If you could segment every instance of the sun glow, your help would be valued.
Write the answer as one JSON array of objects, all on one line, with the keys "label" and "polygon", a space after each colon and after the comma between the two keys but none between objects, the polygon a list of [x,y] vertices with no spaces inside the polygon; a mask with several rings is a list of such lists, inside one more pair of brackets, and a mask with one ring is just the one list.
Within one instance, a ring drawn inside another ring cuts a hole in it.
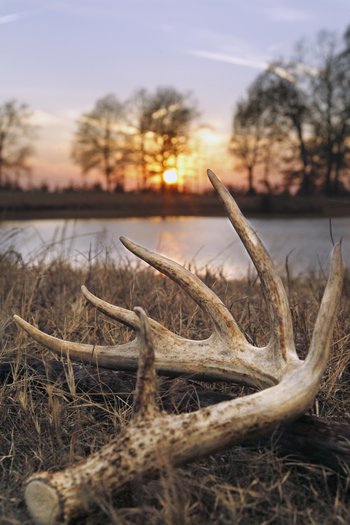
[{"label": "sun glow", "polygon": [[197,133],[199,138],[203,145],[208,146],[215,146],[219,144],[222,140],[222,138],[219,133],[216,132],[215,129],[210,126],[202,126],[198,129]]},{"label": "sun glow", "polygon": [[176,169],[167,169],[163,174],[163,179],[165,183],[170,185],[172,184],[176,184],[178,181],[178,175]]}]

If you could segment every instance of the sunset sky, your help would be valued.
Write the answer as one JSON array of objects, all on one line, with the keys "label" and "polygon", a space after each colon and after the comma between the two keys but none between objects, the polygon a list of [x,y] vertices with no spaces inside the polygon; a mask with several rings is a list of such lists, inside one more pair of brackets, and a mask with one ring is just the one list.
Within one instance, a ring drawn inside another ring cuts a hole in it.
[{"label": "sunset sky", "polygon": [[69,181],[79,177],[80,170],[70,160],[71,139],[75,129],[75,122],[81,113],[92,109],[95,101],[108,93],[113,93],[123,101],[139,88],[144,87],[152,91],[159,86],[172,86],[181,91],[191,91],[197,99],[201,115],[198,123],[212,125],[215,135],[211,166],[227,178],[229,167],[226,150],[234,106],[249,84],[268,61],[291,53],[296,42],[303,37],[311,39],[322,29],[335,30],[340,36],[350,22],[350,0],[238,0],[0,0],[0,61],[1,65],[0,104],[11,97],[26,102],[34,111],[34,121],[41,127],[35,144],[36,154],[31,163],[36,180]]}]

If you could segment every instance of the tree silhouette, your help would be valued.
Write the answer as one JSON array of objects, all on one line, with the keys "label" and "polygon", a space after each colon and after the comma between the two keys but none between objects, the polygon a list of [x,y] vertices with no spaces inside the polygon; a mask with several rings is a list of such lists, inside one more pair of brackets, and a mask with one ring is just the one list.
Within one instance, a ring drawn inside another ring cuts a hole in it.
[{"label": "tree silhouette", "polygon": [[294,184],[297,180],[299,193],[310,194],[317,189],[327,194],[334,194],[340,191],[349,173],[350,161],[350,26],[346,32],[341,43],[333,32],[321,31],[312,47],[303,42],[298,44],[295,56],[289,60],[281,60],[272,64],[254,82],[249,89],[247,98],[239,103],[234,117],[233,134],[231,142],[231,150],[240,158],[248,173],[249,191],[253,192],[253,172],[257,164],[270,160],[269,149],[278,143],[283,146],[284,155],[280,157],[281,169],[286,175],[286,184]]},{"label": "tree silhouette", "polygon": [[233,121],[233,134],[231,138],[230,147],[231,152],[240,160],[244,169],[246,170],[248,179],[248,194],[255,194],[254,181],[254,170],[260,159],[261,143],[263,132],[263,126],[260,117],[261,115],[259,107],[252,103],[249,99],[238,102]]},{"label": "tree silhouette", "polygon": [[149,179],[147,150],[149,146],[151,138],[144,115],[147,107],[149,96],[146,90],[142,88],[135,92],[133,96],[129,100],[127,104],[127,121],[133,132],[131,139],[129,162],[132,164],[139,176],[139,188],[146,189]]},{"label": "tree silhouette", "polygon": [[272,162],[272,149],[278,133],[276,124],[271,114],[267,109],[266,101],[264,95],[258,85],[254,84],[250,89],[246,98],[239,101],[236,107],[233,120],[233,131],[230,142],[229,148],[231,152],[240,162],[247,174],[248,182],[248,193],[253,195],[256,191],[255,184],[255,170],[258,165],[262,165],[264,170],[264,177],[263,182],[266,188],[269,189],[268,173]]},{"label": "tree silhouette", "polygon": [[314,134],[317,139],[317,148],[319,159],[319,169],[323,176],[323,191],[328,194],[336,194],[339,190],[341,175],[346,173],[348,149],[348,143],[350,136],[350,48],[347,35],[349,30],[344,35],[345,48],[342,48],[335,34],[324,30],[319,34],[315,45],[312,49],[312,56],[310,60],[312,67],[306,71],[304,82],[310,94],[310,103],[312,114],[312,123]]},{"label": "tree silhouette", "polygon": [[188,142],[191,123],[198,114],[195,103],[188,94],[183,94],[171,87],[159,87],[153,95],[143,92],[142,101],[142,110],[139,114],[137,127],[139,135],[142,139],[142,168],[145,181],[155,177],[159,180],[162,189],[165,185],[163,175],[166,170],[172,168],[177,168],[179,155],[190,152]]},{"label": "tree silhouette", "polygon": [[0,105],[0,187],[11,180],[9,178],[14,174],[17,179],[23,171],[28,173],[30,170],[27,161],[33,150],[30,143],[34,136],[35,127],[30,122],[31,112],[26,104],[22,104],[15,100],[9,100]]},{"label": "tree silhouette", "polygon": [[123,187],[124,170],[128,160],[128,136],[125,115],[125,108],[123,104],[119,102],[114,95],[110,94],[97,101],[93,110],[82,115],[78,122],[78,127],[74,139],[72,151],[72,156],[75,162],[81,166],[83,174],[95,169],[102,173],[105,179],[107,189],[111,190],[114,186]]},{"label": "tree silhouette", "polygon": [[250,90],[251,96],[259,100],[265,116],[265,129],[264,134],[269,136],[271,144],[283,145],[283,155],[279,155],[280,169],[285,162],[286,179],[287,185],[299,180],[300,193],[310,194],[315,186],[315,169],[312,145],[314,139],[310,134],[310,124],[311,112],[308,99],[304,91],[295,84],[289,64],[280,61],[270,65],[269,69],[260,75],[255,81]]}]

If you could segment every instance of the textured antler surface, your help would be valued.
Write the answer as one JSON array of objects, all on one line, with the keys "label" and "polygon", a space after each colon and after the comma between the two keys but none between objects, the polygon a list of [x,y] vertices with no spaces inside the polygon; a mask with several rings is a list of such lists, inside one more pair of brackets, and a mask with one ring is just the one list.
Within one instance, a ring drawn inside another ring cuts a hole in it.
[{"label": "textured antler surface", "polygon": [[[85,495],[101,490],[115,492],[139,475],[152,474],[160,468],[163,459],[177,465],[194,459],[273,428],[280,423],[295,418],[305,412],[314,400],[327,361],[337,306],[341,292],[343,271],[340,245],[333,249],[329,277],[316,322],[309,353],[305,361],[299,360],[295,350],[291,317],[284,288],[262,243],[241,214],[229,193],[213,173],[209,171],[209,177],[224,203],[230,220],[240,236],[252,259],[260,277],[269,307],[271,326],[271,337],[267,347],[259,348],[249,344],[225,305],[198,278],[176,263],[122,238],[127,248],[179,284],[201,307],[212,321],[214,333],[205,341],[191,341],[174,334],[146,316],[140,308],[133,312],[106,303],[83,288],[84,296],[102,312],[136,330],[137,336],[131,343],[109,347],[85,345],[63,341],[45,334],[16,316],[16,322],[38,341],[57,353],[64,353],[87,362],[96,362],[101,366],[116,368],[134,368],[138,360],[137,384],[133,419],[127,428],[110,443],[84,461],[61,472],[36,474],[28,480],[26,487],[26,501],[35,520],[41,524],[67,523],[87,510],[90,501]],[[168,415],[159,411],[155,402],[155,367],[164,373],[194,373],[204,377],[239,381],[267,389],[243,398],[223,402],[190,414]]]}]

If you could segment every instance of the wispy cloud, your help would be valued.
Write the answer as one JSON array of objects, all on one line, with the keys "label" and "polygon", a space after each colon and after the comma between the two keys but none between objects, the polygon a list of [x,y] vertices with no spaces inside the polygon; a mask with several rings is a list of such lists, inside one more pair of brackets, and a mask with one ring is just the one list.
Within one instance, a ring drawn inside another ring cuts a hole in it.
[{"label": "wispy cloud", "polygon": [[291,82],[295,82],[295,78],[285,69],[281,66],[273,65],[266,60],[264,60],[257,58],[248,58],[230,55],[222,53],[212,52],[197,50],[191,50],[190,53],[201,58],[218,61],[240,66],[251,68],[256,70],[263,71],[268,69],[273,72],[278,76]]},{"label": "wispy cloud", "polygon": [[218,52],[214,52],[199,50],[191,50],[190,54],[203,58],[211,60],[218,61],[241,66],[255,69],[260,70],[264,70],[269,64],[265,61],[257,59],[247,58],[236,56]]},{"label": "wispy cloud", "polygon": [[20,19],[24,16],[24,13],[13,13],[11,14],[0,16],[0,25],[1,25],[14,22]]}]

